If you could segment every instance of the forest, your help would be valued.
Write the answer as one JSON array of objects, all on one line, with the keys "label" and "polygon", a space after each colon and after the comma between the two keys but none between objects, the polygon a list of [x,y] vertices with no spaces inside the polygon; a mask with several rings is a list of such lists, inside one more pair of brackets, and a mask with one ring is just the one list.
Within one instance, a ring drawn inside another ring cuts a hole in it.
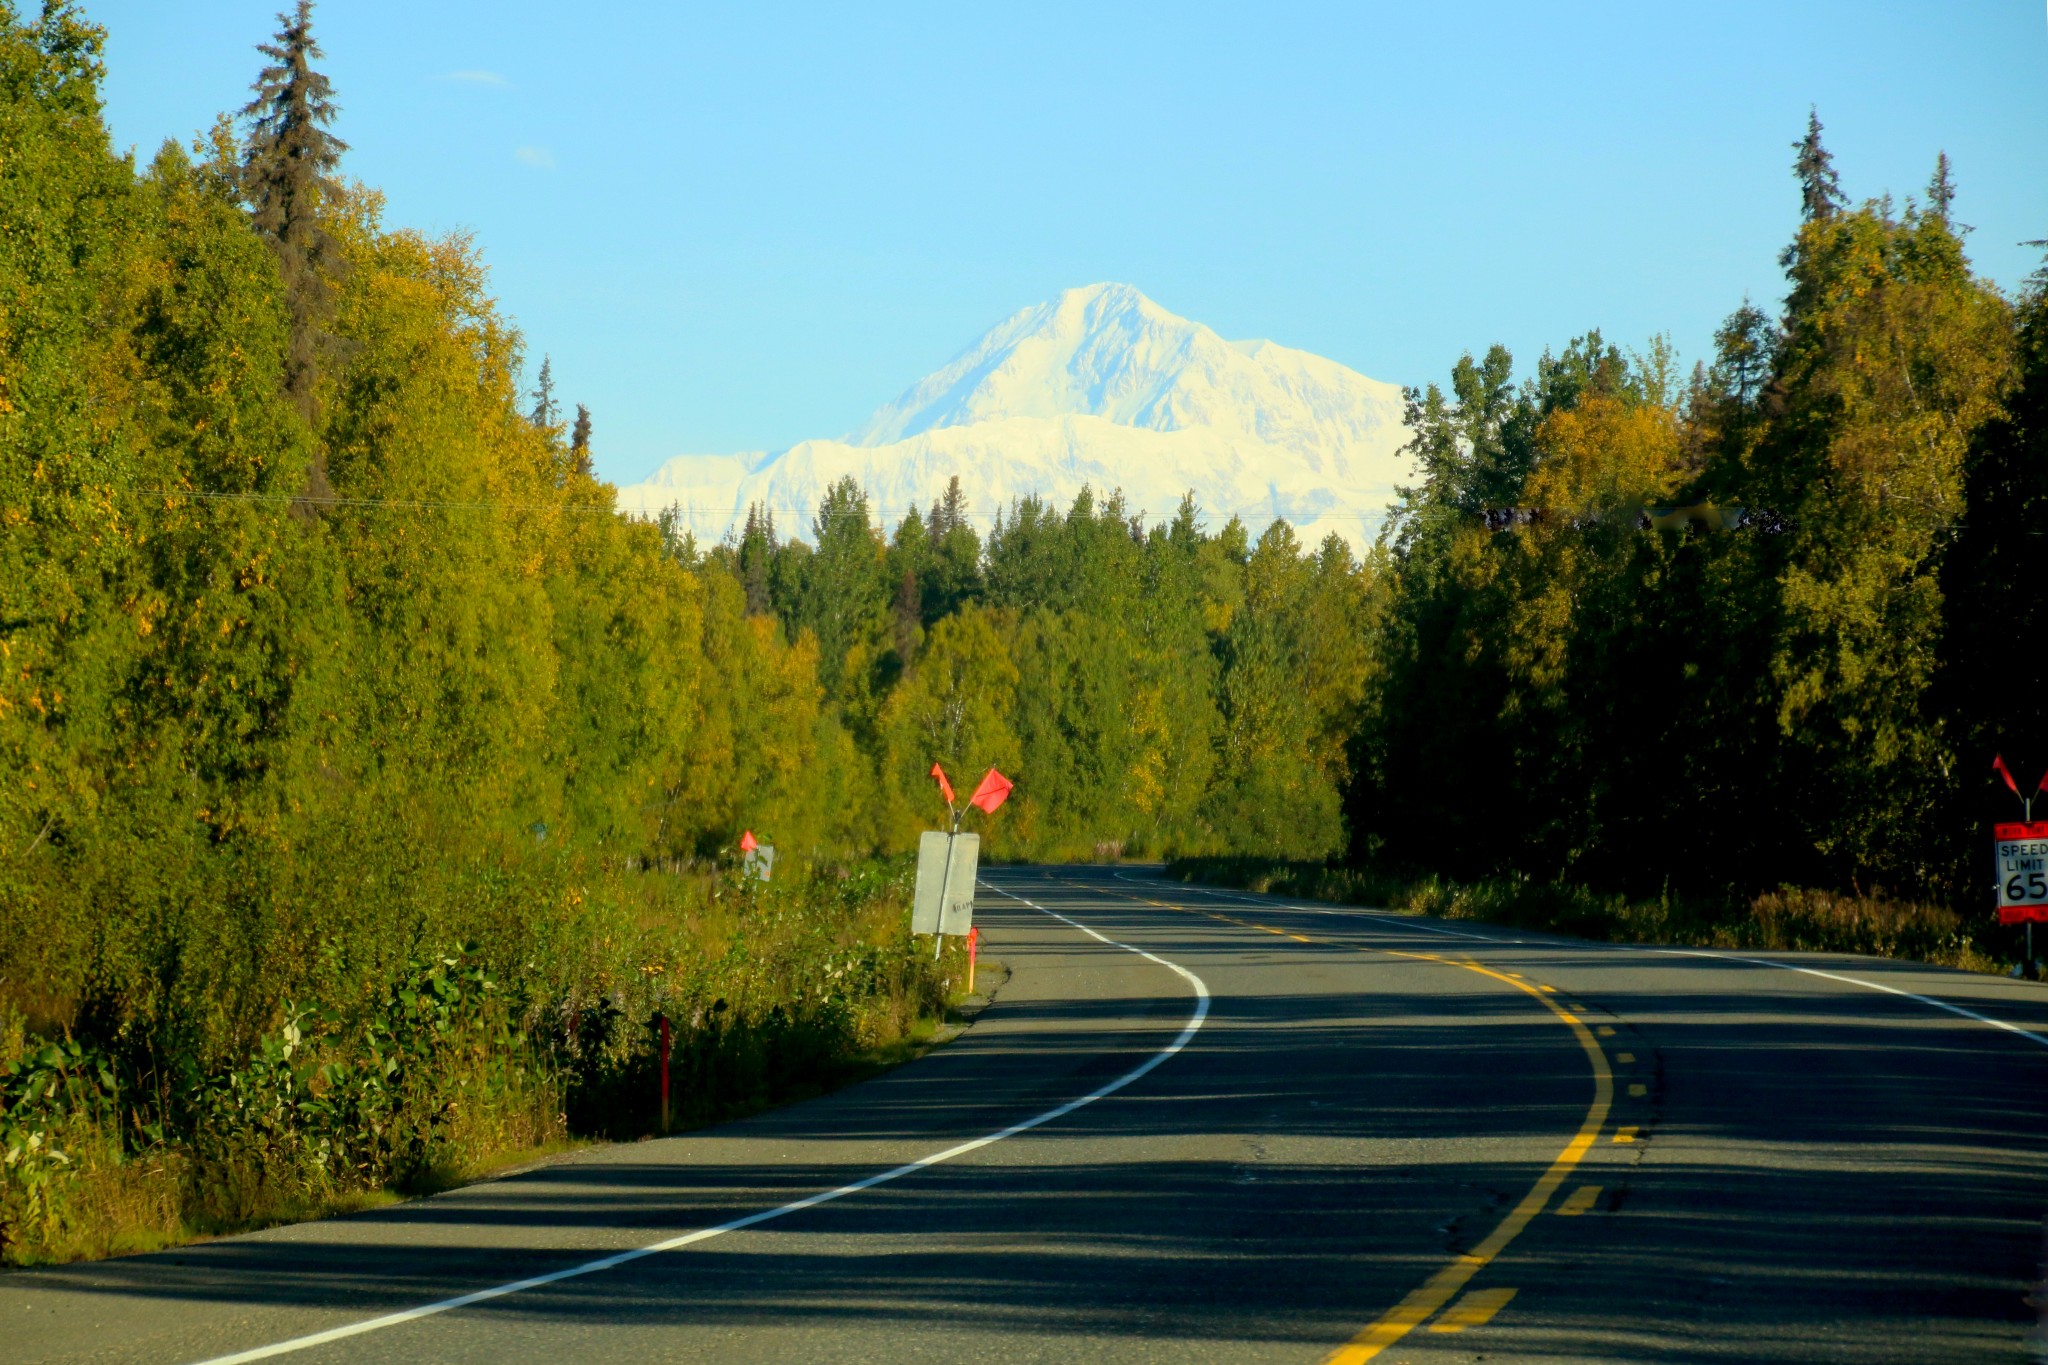
[{"label": "forest", "polygon": [[[825,1085],[926,1036],[945,1010],[954,964],[909,951],[902,851],[943,814],[928,769],[1029,774],[984,829],[996,856],[1060,857],[1294,847],[1342,853],[1343,718],[1359,693],[1361,567],[1334,546],[1305,554],[1285,528],[1204,534],[1195,511],[1147,532],[1116,504],[1018,508],[984,546],[953,499],[883,539],[856,487],[835,490],[804,543],[759,528],[705,553],[663,525],[621,517],[591,470],[592,413],[572,419],[493,298],[476,244],[389,225],[376,191],[337,172],[343,150],[306,5],[266,45],[252,103],[187,146],[169,142],[144,164],[113,152],[100,108],[102,32],[59,5],[0,22],[0,766],[0,1255],[18,1262],[146,1246],[445,1183],[505,1154],[649,1126],[654,1022],[673,1022],[690,1122]],[[749,829],[782,853],[771,887],[740,878],[734,850]]]},{"label": "forest", "polygon": [[[603,414],[565,412],[546,365],[494,301],[478,244],[391,225],[375,189],[347,178],[307,4],[283,19],[241,113],[144,161],[114,152],[101,111],[102,33],[64,3],[31,18],[0,2],[0,838],[0,1257],[12,1263],[106,1254],[442,1186],[512,1157],[595,1136],[645,1134],[655,1024],[675,1026],[686,1123],[814,1091],[923,1045],[956,993],[956,963],[910,950],[904,852],[944,814],[928,771],[1009,773],[1015,796],[979,826],[992,859],[1276,860],[1364,877],[1465,879],[1756,905],[1804,894],[1911,903],[1989,920],[1983,825],[2018,809],[1990,768],[1997,752],[2025,779],[2048,762],[2030,563],[2048,513],[2048,276],[2010,297],[1970,270],[1945,158],[1921,197],[1849,203],[1814,120],[1796,149],[1783,308],[1742,303],[1689,373],[1661,339],[1629,352],[1588,331],[1523,374],[1497,345],[1408,396],[1414,479],[1372,553],[1208,518],[1193,500],[1153,523],[1108,491],[973,510],[954,487],[886,525],[857,484],[836,486],[803,528],[757,513],[719,545],[617,511],[591,466]],[[779,848],[773,884],[743,878],[735,848],[746,830]]]},{"label": "forest", "polygon": [[1780,258],[1789,292],[1775,317],[1745,300],[1717,333],[1714,359],[1680,376],[1666,346],[1627,355],[1593,331],[1544,357],[1519,385],[1503,349],[1460,358],[1447,384],[1409,393],[1417,479],[1390,521],[1371,594],[1372,682],[1360,721],[1349,813],[1356,856],[1405,858],[1461,875],[1565,879],[1642,894],[1806,887],[1940,902],[1990,917],[1989,820],[2019,818],[2022,806],[1994,775],[1994,756],[2032,777],[2048,760],[2042,652],[2030,643],[2042,607],[2025,570],[2047,527],[2048,274],[2037,274],[2016,300],[1970,270],[1944,155],[1921,197],[1848,203],[1814,117],[1794,153],[1800,220]]}]

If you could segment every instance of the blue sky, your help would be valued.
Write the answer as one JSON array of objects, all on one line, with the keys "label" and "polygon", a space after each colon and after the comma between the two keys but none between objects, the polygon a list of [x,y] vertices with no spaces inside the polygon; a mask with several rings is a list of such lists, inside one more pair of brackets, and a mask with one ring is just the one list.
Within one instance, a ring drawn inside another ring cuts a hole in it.
[{"label": "blue sky", "polygon": [[[2041,260],[2021,240],[2048,237],[2048,17],[2040,0],[1951,0],[1947,3],[1299,4],[731,5],[331,0],[315,12],[351,149],[344,171],[387,192],[391,222],[476,235],[534,355],[550,353],[562,396],[593,408],[599,474],[632,482],[672,454],[767,448],[844,432],[1007,314],[1073,285],[1117,279],[1230,337],[1268,336],[1398,383],[1439,377],[1462,350],[1504,341],[1523,363],[1592,325],[1628,344],[1667,330],[1689,362],[1745,294],[1774,304],[1783,290],[1775,259],[1797,215],[1789,148],[1815,103],[1851,195],[1918,194],[1943,148],[1957,165],[1957,209],[1979,269],[2010,289]],[[281,0],[85,0],[85,12],[109,28],[107,112],[118,145],[148,153],[242,103]]]}]

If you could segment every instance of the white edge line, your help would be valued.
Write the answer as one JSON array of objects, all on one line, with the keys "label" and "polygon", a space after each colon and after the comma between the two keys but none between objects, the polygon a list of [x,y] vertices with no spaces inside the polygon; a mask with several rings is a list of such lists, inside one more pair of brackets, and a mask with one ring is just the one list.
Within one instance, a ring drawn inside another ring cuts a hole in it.
[{"label": "white edge line", "polygon": [[842,1186],[720,1224],[554,1271],[377,1317],[202,1361],[197,1365],[233,1365],[267,1359],[399,1325],[561,1281],[605,1271],[642,1258],[674,1250],[799,1212],[902,1178],[1059,1119],[1132,1084],[1184,1049],[1205,1022],[1210,1008],[1210,992],[1200,977],[1174,962],[1110,938],[1085,925],[985,881],[981,884],[1107,944],[1168,968],[1186,980],[1195,992],[1195,1008],[1175,1040],[1134,1068],[1087,1094],[1003,1129]]},{"label": "white edge line", "polygon": [[[1451,936],[1505,946],[1555,946],[1617,952],[1702,958],[1772,968],[1832,981],[1904,998],[1999,1030],[2048,1048],[2048,1036],[2025,1027],[1946,1001],[1878,982],[1805,966],[1711,949],[1666,948],[1606,943],[1589,940],[1540,940],[1514,939],[1412,922],[1408,917],[1361,907],[1334,908],[1326,904],[1308,905],[1272,898],[1261,899],[1190,884],[1175,884],[1184,889],[1243,903],[1332,916],[1369,919],[1394,927]],[[1120,871],[1114,875],[1120,880],[1136,881]]]}]

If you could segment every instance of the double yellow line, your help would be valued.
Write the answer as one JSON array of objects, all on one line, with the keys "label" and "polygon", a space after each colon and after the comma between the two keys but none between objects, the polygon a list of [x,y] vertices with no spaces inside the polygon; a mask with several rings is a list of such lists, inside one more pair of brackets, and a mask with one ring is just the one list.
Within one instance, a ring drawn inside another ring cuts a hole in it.
[{"label": "double yellow line", "polygon": [[[1611,1066],[1593,1031],[1578,1016],[1552,998],[1543,988],[1470,959],[1456,959],[1432,954],[1337,943],[1190,906],[1178,906],[1126,892],[1111,891],[1115,895],[1161,908],[1186,912],[1304,943],[1330,946],[1458,968],[1488,977],[1528,994],[1571,1030],[1592,1066],[1596,1093],[1577,1131],[1511,1211],[1470,1251],[1459,1255],[1410,1292],[1400,1303],[1326,1358],[1324,1365],[1356,1365],[1373,1359],[1444,1308],[1538,1216],[1598,1140],[1612,1107],[1614,1080]],[[1091,892],[1103,888],[1068,883]]]}]

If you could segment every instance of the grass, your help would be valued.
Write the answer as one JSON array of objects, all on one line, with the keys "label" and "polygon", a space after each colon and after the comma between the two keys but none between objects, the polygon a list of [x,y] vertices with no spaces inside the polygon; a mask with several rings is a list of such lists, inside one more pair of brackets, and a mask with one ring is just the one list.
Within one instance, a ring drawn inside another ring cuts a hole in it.
[{"label": "grass", "polygon": [[1453,919],[1465,919],[1597,940],[1762,951],[1838,952],[1916,961],[1983,973],[2008,974],[2020,960],[2018,931],[1997,926],[1988,914],[1970,917],[1945,906],[1800,888],[1780,888],[1748,899],[1665,895],[1653,900],[1633,900],[1570,883],[1511,877],[1459,882],[1433,874],[1246,858],[1190,858],[1169,863],[1167,874],[1180,880]]},{"label": "grass", "polygon": [[[138,1154],[122,1155],[119,1143],[78,1117],[65,1136],[70,1165],[39,1229],[10,1243],[8,1262],[25,1266],[146,1253],[285,1224],[382,1208],[542,1166],[600,1144],[554,1126],[545,1133],[491,1124],[443,1150],[438,1159],[397,1179],[365,1186],[330,1188],[268,1184],[252,1189],[230,1189],[244,1173],[241,1167],[207,1174],[182,1145],[165,1143]],[[955,948],[933,970],[939,1008],[903,1008],[902,989],[894,991],[883,1016],[840,1038],[863,1037],[795,1077],[756,1074],[752,1086],[726,1090],[686,1111],[670,1131],[681,1133],[823,1095],[915,1060],[957,1036],[1009,976],[1001,962],[982,961],[975,996],[964,991],[964,962]],[[651,1063],[640,1075],[645,1122],[618,1134],[628,1140],[655,1135],[655,1076]]]},{"label": "grass", "polygon": [[481,942],[437,950],[430,940],[400,964],[341,989],[281,998],[254,1039],[206,1054],[169,1033],[171,1065],[149,1069],[71,1016],[33,1023],[20,1004],[0,997],[0,1262],[22,1266],[134,1253],[432,1194],[568,1153],[597,1140],[643,1138],[659,1127],[659,1051],[664,1019],[670,1032],[674,1131],[716,1123],[824,1093],[913,1059],[958,1031],[964,954],[957,946],[936,962],[907,935],[908,861],[822,867],[764,888],[719,867],[656,872],[612,869],[586,883],[519,888],[483,905],[487,919],[463,925]]}]

